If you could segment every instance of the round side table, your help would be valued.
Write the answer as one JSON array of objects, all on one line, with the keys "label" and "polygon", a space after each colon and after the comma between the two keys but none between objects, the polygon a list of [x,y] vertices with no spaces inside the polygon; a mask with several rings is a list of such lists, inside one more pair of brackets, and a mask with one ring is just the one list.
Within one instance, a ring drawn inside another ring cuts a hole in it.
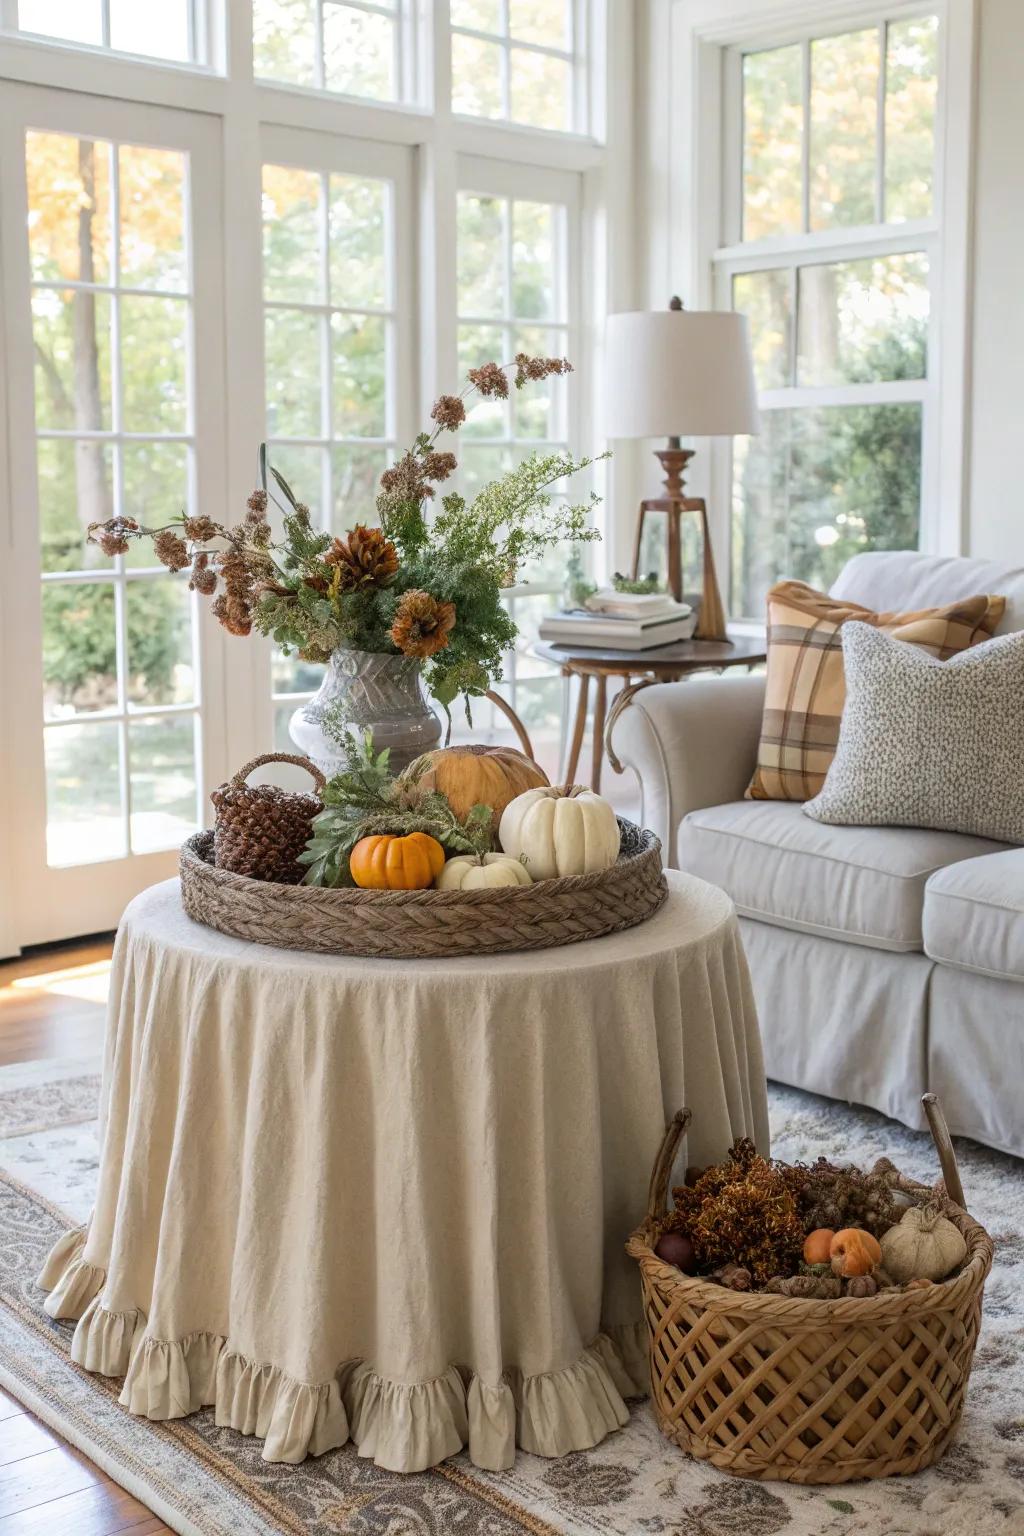
[{"label": "round side table", "polygon": [[558,665],[564,678],[579,678],[577,705],[563,781],[569,783],[575,782],[587,721],[588,700],[591,677],[595,680],[595,691],[590,788],[596,793],[600,791],[607,724],[607,678],[622,677],[627,683],[614,702],[612,719],[638,690],[655,682],[676,681],[701,670],[723,671],[740,665],[750,670],[767,659],[764,640],[739,637],[731,641],[707,641],[691,640],[643,651],[630,651],[539,642],[531,648],[538,657]]},{"label": "round side table", "polygon": [[214,1405],[217,1422],[263,1439],[265,1459],[294,1463],[354,1439],[361,1454],[394,1471],[421,1471],[467,1446],[475,1464],[492,1470],[511,1466],[517,1446],[547,1457],[587,1449],[627,1421],[626,1396],[647,1390],[649,1377],[639,1278],[623,1244],[645,1208],[649,1173],[667,1121],[684,1100],[696,1110],[686,1158],[701,1165],[721,1158],[741,1134],[768,1150],[766,1087],[753,999],[733,907],[723,892],[694,878],[670,872],[668,897],[656,916],[632,930],[563,948],[460,960],[388,961],[311,954],[240,942],[185,917],[176,880],[149,889],[127,907],[115,947],[102,1096],[102,1151],[97,1201],[88,1229],[62,1237],[41,1275],[50,1315],[78,1319],[71,1356],[88,1370],[125,1378],[120,1400],[131,1412],[161,1421]]}]

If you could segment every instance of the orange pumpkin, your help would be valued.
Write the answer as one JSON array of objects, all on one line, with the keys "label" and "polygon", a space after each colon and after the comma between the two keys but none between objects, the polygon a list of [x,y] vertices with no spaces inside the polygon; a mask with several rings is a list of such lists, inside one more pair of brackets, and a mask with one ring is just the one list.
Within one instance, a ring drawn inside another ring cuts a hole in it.
[{"label": "orange pumpkin", "polygon": [[495,830],[505,807],[520,794],[529,789],[548,785],[548,778],[542,769],[521,751],[507,747],[470,744],[462,746],[438,749],[419,758],[406,771],[406,775],[418,778],[418,783],[426,790],[436,789],[445,795],[457,818],[464,819],[475,804],[491,806]]},{"label": "orange pumpkin", "polygon": [[829,1264],[831,1259],[831,1243],[835,1233],[833,1229],[822,1228],[813,1230],[805,1239],[803,1247],[803,1259],[808,1265]]},{"label": "orange pumpkin", "polygon": [[350,870],[355,883],[362,888],[384,890],[414,890],[428,888],[444,867],[446,855],[440,842],[422,831],[404,835],[375,835],[362,838],[355,844],[350,856]]},{"label": "orange pumpkin", "polygon": [[830,1257],[833,1273],[843,1278],[869,1274],[881,1261],[881,1249],[877,1240],[868,1232],[859,1228],[849,1228],[835,1232],[830,1245]]}]

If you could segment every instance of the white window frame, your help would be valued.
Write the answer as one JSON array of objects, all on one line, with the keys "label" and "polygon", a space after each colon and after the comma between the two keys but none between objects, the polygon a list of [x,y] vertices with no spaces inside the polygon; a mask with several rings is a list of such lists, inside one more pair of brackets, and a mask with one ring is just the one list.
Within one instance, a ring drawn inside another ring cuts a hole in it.
[{"label": "white window frame", "polygon": [[189,58],[185,60],[166,60],[157,56],[132,54],[128,51],[114,48],[111,42],[111,0],[100,0],[101,18],[101,41],[95,44],[81,43],[28,31],[20,34],[19,0],[0,0],[0,31],[20,35],[23,39],[49,47],[55,45],[89,53],[108,53],[115,57],[138,59],[149,64],[155,63],[169,67],[201,68],[207,65],[209,57],[209,18],[207,0],[188,0],[187,17]]},{"label": "white window frame", "polygon": [[[426,421],[431,401],[457,384],[455,218],[460,156],[486,160],[496,173],[518,172],[527,187],[535,174],[566,173],[577,179],[580,198],[579,271],[573,274],[581,316],[574,356],[576,395],[575,447],[598,454],[604,446],[599,367],[605,314],[637,306],[634,249],[634,30],[631,8],[610,0],[580,0],[589,97],[587,134],[558,133],[499,121],[458,118],[450,107],[450,17],[448,0],[407,0],[416,28],[416,102],[383,103],[258,81],[253,72],[250,0],[200,0],[204,64],[180,65],[4,32],[0,37],[0,91],[8,80],[45,91],[82,92],[109,100],[128,140],[148,108],[168,108],[218,122],[223,192],[200,208],[197,224],[216,228],[222,309],[209,333],[225,351],[226,371],[215,417],[197,424],[220,461],[216,515],[243,507],[255,479],[255,449],[265,421],[261,182],[264,149],[287,135],[306,136],[331,155],[341,139],[405,151],[411,166],[414,235],[407,245],[411,276],[406,318],[415,340],[407,379],[408,401],[396,423],[400,443]],[[268,748],[273,728],[269,641],[222,638],[223,667],[218,677],[207,670],[204,698],[236,766]],[[35,506],[35,484],[12,472],[13,414],[23,433],[26,409],[31,415],[31,368],[22,340],[21,350],[7,348],[0,385],[0,488],[0,539],[8,549],[24,537],[25,508]],[[41,698],[18,685],[10,670],[11,633],[39,589],[17,593],[10,562],[0,564],[0,719],[23,735],[34,731]],[[624,451],[594,478],[607,499],[597,518],[607,540],[595,549],[598,577],[622,563],[632,512],[630,458]],[[27,791],[7,751],[0,755],[0,868],[11,868]],[[0,957],[27,941],[10,882],[0,881]],[[0,180],[19,177],[16,156],[0,167]],[[0,333],[8,337],[13,317],[0,313]],[[96,866],[81,866],[83,882],[96,878]],[[210,763],[206,791],[218,781]],[[23,242],[23,230],[13,230],[8,239]]]},{"label": "white window frame", "polygon": [[500,50],[500,71],[502,114],[496,119],[474,117],[467,114],[458,114],[468,121],[498,121],[514,125],[520,125],[511,115],[511,55],[513,50],[535,53],[568,62],[572,94],[571,111],[572,131],[585,136],[591,129],[591,122],[588,59],[588,34],[590,30],[591,8],[590,0],[568,0],[569,38],[565,48],[521,40],[511,36],[509,0],[499,0],[500,31],[495,32],[455,23],[451,23],[450,36],[462,35],[498,46]]},{"label": "white window frame", "polygon": [[[978,0],[898,0],[888,7],[873,0],[708,0],[671,0],[672,44],[677,81],[661,153],[669,165],[672,191],[663,234],[672,282],[692,308],[731,307],[727,291],[735,272],[803,262],[854,259],[884,250],[925,250],[929,260],[931,300],[923,434],[920,548],[931,553],[960,554],[966,547],[968,480],[966,433],[969,418],[970,294],[974,66]],[[740,96],[741,54],[926,13],[939,15],[939,77],[933,217],[927,220],[810,233],[738,243],[742,164]],[[694,488],[708,495],[716,553],[721,569],[731,569],[732,445],[728,440],[707,440],[695,463]],[[813,404],[845,403],[846,392],[814,389]],[[894,391],[892,399],[918,395],[904,384],[869,388]],[[788,403],[802,403],[794,390]]]}]

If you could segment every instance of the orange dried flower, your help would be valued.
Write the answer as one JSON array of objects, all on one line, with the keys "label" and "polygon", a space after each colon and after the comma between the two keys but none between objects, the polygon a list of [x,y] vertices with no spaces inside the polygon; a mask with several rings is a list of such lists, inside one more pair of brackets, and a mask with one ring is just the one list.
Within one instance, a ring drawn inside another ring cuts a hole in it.
[{"label": "orange dried flower", "polygon": [[427,658],[448,645],[450,632],[454,628],[456,616],[455,606],[451,603],[440,603],[427,592],[413,589],[402,595],[390,633],[394,645],[405,655]]}]

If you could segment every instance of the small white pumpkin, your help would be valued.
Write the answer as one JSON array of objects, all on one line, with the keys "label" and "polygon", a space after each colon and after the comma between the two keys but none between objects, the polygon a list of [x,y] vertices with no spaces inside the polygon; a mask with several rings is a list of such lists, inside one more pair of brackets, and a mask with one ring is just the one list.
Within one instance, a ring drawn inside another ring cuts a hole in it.
[{"label": "small white pumpkin", "polygon": [[520,794],[504,809],[499,826],[499,841],[504,852],[522,861],[535,881],[598,872],[617,862],[620,845],[620,829],[611,804],[582,785],[537,787]]},{"label": "small white pumpkin", "polygon": [[528,885],[532,883],[532,877],[520,861],[504,853],[487,853],[481,857],[474,855],[460,855],[448,859],[434,884],[438,890],[461,890]]},{"label": "small white pumpkin", "polygon": [[906,1284],[914,1280],[941,1281],[963,1262],[967,1254],[967,1245],[958,1228],[940,1213],[933,1204],[923,1207],[911,1206],[898,1222],[884,1233],[881,1239],[882,1265],[897,1284]]}]

